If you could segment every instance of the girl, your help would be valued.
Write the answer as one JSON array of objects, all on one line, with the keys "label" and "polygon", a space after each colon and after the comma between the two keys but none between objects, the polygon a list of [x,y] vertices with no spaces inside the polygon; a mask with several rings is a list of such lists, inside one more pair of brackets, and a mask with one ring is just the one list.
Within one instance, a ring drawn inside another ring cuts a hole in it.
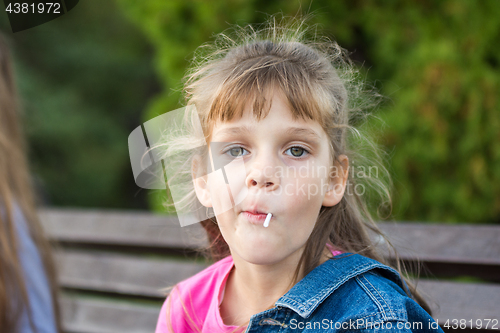
[{"label": "girl", "polygon": [[3,38],[0,34],[0,333],[31,333],[40,332],[49,333],[58,332],[57,289],[56,278],[51,250],[48,242],[44,237],[36,212],[32,188],[30,182],[24,147],[24,142],[19,125],[16,104],[16,95],[9,51]]},{"label": "girl", "polygon": [[[366,138],[350,124],[362,114],[368,96],[356,79],[356,71],[337,44],[327,40],[308,40],[304,21],[297,20],[278,24],[272,19],[266,26],[258,30],[237,27],[233,38],[222,33],[212,47],[204,46],[186,80],[186,119],[200,121],[204,137],[210,148],[206,153],[189,155],[194,188],[185,199],[191,199],[213,209],[215,217],[201,221],[208,235],[215,264],[175,286],[161,309],[156,332],[255,332],[378,331],[411,332],[442,331],[429,314],[429,307],[403,275],[401,266],[392,269],[377,251],[367,232],[382,236],[373,221],[363,194],[366,185],[382,194],[388,194],[388,188],[377,176],[349,172],[349,164],[368,165],[385,171],[375,145],[365,139],[375,157],[366,159],[356,147]],[[188,151],[197,143],[195,139],[184,138],[162,144],[170,153]],[[224,178],[213,176],[218,168],[229,165],[240,160],[244,177],[236,178],[229,167]]]}]

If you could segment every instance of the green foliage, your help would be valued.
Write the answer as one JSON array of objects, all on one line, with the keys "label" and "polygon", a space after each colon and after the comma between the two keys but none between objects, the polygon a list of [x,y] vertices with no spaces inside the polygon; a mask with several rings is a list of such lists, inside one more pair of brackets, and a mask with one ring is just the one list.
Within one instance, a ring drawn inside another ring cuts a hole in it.
[{"label": "green foliage", "polygon": [[266,13],[272,14],[281,10],[286,16],[309,11],[315,14],[312,23],[318,23],[343,46],[353,52],[352,58],[369,69],[367,75],[391,101],[378,110],[377,115],[385,125],[374,123],[380,143],[392,152],[391,167],[395,181],[394,218],[401,220],[427,220],[443,222],[500,222],[500,116],[499,112],[500,70],[500,2],[496,0],[474,1],[338,1],[316,0],[312,4],[284,1],[173,1],[153,0],[147,1],[117,0],[129,17],[139,25],[156,49],[156,69],[165,89],[150,106],[143,119],[148,119],[179,106],[181,80],[190,56],[197,46],[210,39],[211,34],[220,32],[230,26],[225,22],[242,24],[263,22]]},{"label": "green foliage", "polygon": [[[500,222],[500,121],[498,92],[500,88],[500,46],[500,23],[496,18],[500,13],[500,2],[486,1],[479,3],[468,1],[440,1],[432,4],[388,6],[383,10],[364,15],[367,39],[372,41],[368,53],[374,68],[373,75],[398,87],[391,95],[393,104],[385,107],[381,116],[387,126],[380,136],[383,143],[394,150],[392,165],[397,183],[397,216],[402,219],[459,222]],[[368,12],[372,4],[366,3],[364,10]]]},{"label": "green foliage", "polygon": [[12,34],[5,17],[0,18],[0,26],[12,46],[15,64],[17,82],[23,107],[25,131],[28,137],[31,168],[43,190],[46,203],[53,205],[126,208],[146,208],[145,198],[137,197],[138,189],[135,185],[128,156],[127,137],[132,130],[140,124],[140,114],[145,102],[156,89],[154,77],[150,62],[151,52],[147,43],[138,29],[121,15],[113,1],[81,1],[72,11],[55,20],[28,30]]}]

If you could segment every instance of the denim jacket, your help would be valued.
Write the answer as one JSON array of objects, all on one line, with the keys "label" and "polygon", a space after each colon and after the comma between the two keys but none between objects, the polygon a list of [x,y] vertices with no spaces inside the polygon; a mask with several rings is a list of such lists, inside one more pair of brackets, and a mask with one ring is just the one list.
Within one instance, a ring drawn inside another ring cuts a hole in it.
[{"label": "denim jacket", "polygon": [[402,279],[397,271],[372,259],[357,254],[343,253],[317,267],[299,282],[288,292],[277,301],[274,308],[252,316],[246,332],[372,332],[444,332],[429,314],[404,292]]}]

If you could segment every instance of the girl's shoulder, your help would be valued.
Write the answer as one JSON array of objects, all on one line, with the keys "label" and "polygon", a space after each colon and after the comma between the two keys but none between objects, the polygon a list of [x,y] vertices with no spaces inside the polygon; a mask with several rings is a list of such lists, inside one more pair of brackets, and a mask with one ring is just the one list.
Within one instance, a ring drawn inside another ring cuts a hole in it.
[{"label": "girl's shoulder", "polygon": [[203,326],[209,314],[210,307],[219,306],[212,303],[217,302],[222,287],[234,264],[231,256],[229,256],[211,265],[193,276],[178,283],[172,290],[164,303],[159,316],[156,331],[161,333],[173,331],[177,333],[184,332],[191,332]]},{"label": "girl's shoulder", "polygon": [[178,283],[174,288],[179,293],[183,294],[188,292],[191,294],[194,292],[198,294],[205,295],[214,292],[216,287],[222,285],[234,265],[231,255],[214,263],[192,276]]}]

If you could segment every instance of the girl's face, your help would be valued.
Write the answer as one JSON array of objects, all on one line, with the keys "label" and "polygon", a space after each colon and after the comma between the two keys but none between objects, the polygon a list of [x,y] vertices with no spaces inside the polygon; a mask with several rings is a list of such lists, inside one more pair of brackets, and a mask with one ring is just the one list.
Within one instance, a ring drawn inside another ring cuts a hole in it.
[{"label": "girl's face", "polygon": [[[230,183],[228,186],[221,176],[216,180],[208,178],[208,182],[195,180],[195,185],[198,197],[205,206],[214,207],[221,232],[228,245],[235,260],[239,258],[252,264],[269,265],[299,258],[316,222],[321,206],[332,206],[338,203],[343,196],[345,185],[345,174],[330,166],[329,139],[319,123],[311,120],[293,120],[291,112],[284,100],[279,94],[275,94],[268,116],[257,122],[249,105],[240,119],[216,124],[213,129],[211,139],[211,157],[214,165],[226,165],[237,157],[244,167],[244,171],[240,168],[235,174],[226,176]],[[267,214],[272,212],[272,218],[267,228],[262,225]],[[347,157],[342,156],[341,160],[347,165]],[[232,170],[228,168],[224,171],[229,174]],[[232,196],[230,200],[227,195],[228,191]]]}]

